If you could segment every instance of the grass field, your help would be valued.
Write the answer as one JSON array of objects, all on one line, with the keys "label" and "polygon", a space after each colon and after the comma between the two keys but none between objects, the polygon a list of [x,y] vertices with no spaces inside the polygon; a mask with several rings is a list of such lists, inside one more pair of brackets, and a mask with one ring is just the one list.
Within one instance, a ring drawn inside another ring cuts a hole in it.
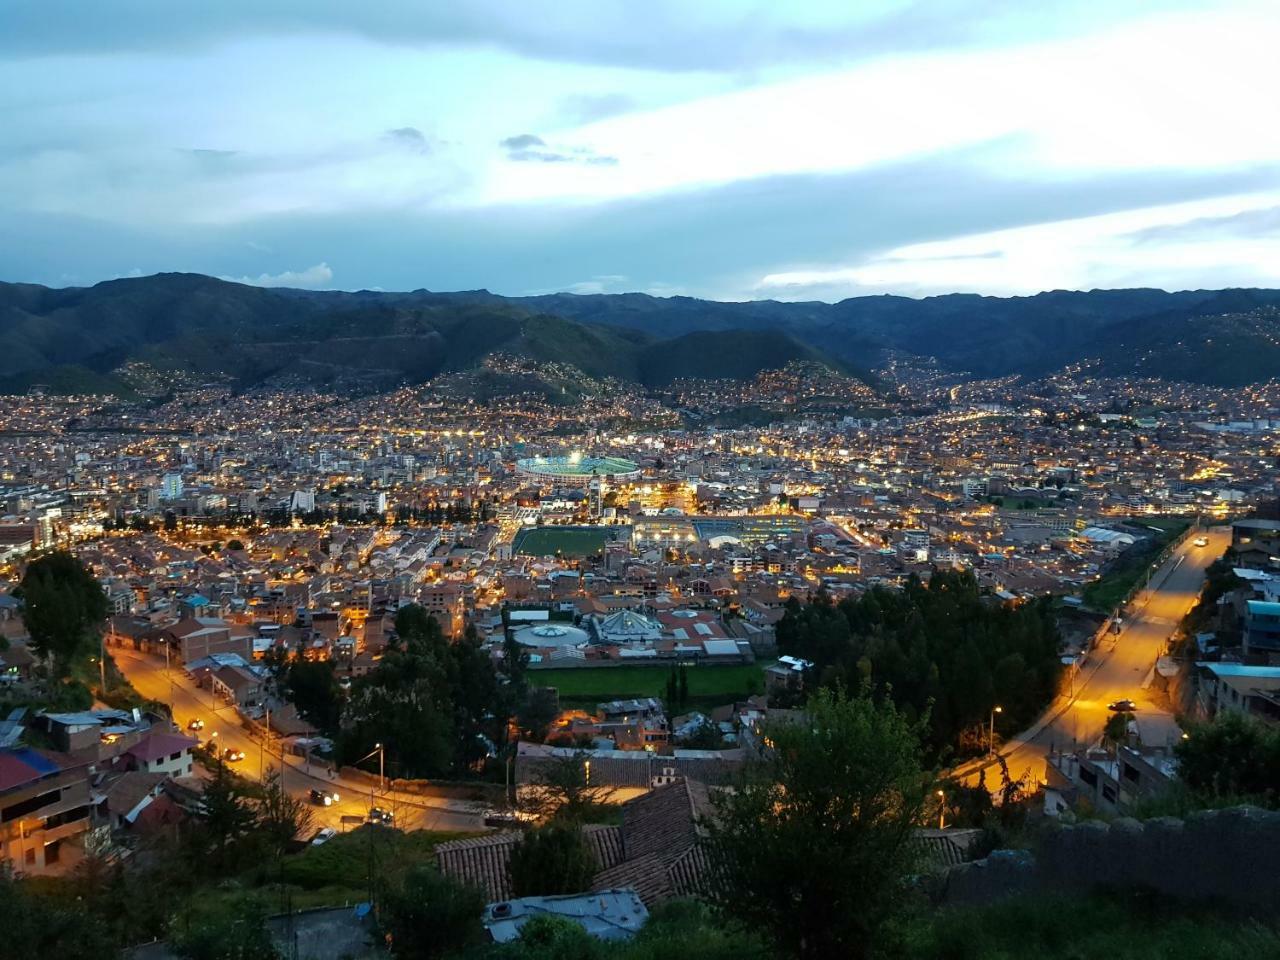
[{"label": "grass field", "polygon": [[[532,670],[528,674],[530,682],[537,685],[556,687],[562,702],[593,704],[604,700],[665,695],[667,679],[670,675],[670,666],[587,668]],[[687,672],[690,701],[701,705],[725,703],[763,691],[762,663],[750,665],[690,667]]]},{"label": "grass field", "polygon": [[601,526],[597,527],[550,526],[529,528],[518,533],[513,544],[514,554],[537,557],[557,555],[579,557],[599,553],[607,542],[626,536],[629,531],[624,527]]},{"label": "grass field", "polygon": [[1175,518],[1144,519],[1139,522],[1146,526],[1159,528],[1163,533],[1154,533],[1151,539],[1133,546],[1120,555],[1100,579],[1089,584],[1083,589],[1083,598],[1086,604],[1096,610],[1108,612],[1115,608],[1142,579],[1155,558],[1190,525],[1189,521]]}]

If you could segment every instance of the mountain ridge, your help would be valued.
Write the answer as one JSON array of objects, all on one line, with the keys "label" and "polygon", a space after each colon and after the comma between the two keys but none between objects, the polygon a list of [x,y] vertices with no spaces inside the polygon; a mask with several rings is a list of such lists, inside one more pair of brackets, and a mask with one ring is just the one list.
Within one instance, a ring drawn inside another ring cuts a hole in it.
[{"label": "mountain ridge", "polygon": [[[684,296],[557,293],[510,298],[486,291],[322,291],[256,287],[198,274],[165,273],[68,288],[0,282],[0,328],[9,347],[0,357],[0,389],[21,390],[45,376],[75,383],[74,369],[99,385],[123,363],[138,361],[195,375],[225,375],[247,386],[300,368],[311,381],[361,383],[420,382],[444,372],[466,369],[497,352],[571,364],[593,377],[616,377],[656,387],[682,376],[746,378],[793,360],[815,360],[870,382],[868,371],[893,352],[933,356],[947,369],[976,376],[1039,375],[1085,360],[1099,361],[1108,374],[1164,376],[1232,387],[1280,375],[1280,291],[1252,288],[1168,292],[1153,288],[1077,291],[1057,290],[1015,297],[960,293],[917,298],[884,294],[825,301],[710,301]],[[1215,331],[1229,328],[1232,336],[1211,350]]]}]

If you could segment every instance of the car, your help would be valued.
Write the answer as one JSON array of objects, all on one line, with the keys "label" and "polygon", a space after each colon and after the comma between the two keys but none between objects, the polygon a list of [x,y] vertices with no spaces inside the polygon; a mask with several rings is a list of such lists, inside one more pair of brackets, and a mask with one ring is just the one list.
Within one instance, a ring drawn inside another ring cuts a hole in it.
[{"label": "car", "polygon": [[187,726],[189,730],[196,731],[203,730],[205,725],[203,719],[195,718],[190,721]]},{"label": "car", "polygon": [[331,827],[326,827],[319,830],[315,836],[311,841],[311,845],[322,845],[337,835],[338,831]]},{"label": "car", "polygon": [[1137,709],[1137,705],[1132,699],[1121,699],[1108,704],[1107,709],[1113,712],[1132,712]]},{"label": "car", "polygon": [[514,811],[495,809],[490,809],[485,811],[483,818],[484,825],[489,826],[514,826],[518,825],[520,821],[518,816]]},{"label": "car", "polygon": [[375,806],[370,809],[367,816],[367,823],[387,826],[394,826],[394,816],[392,812]]},{"label": "car", "polygon": [[310,789],[310,799],[313,804],[323,806],[329,806],[339,801],[339,795],[335,792],[327,791],[316,788]]},{"label": "car", "polygon": [[236,762],[244,760],[245,756],[244,751],[233,748],[227,748],[222,755],[225,762]]},{"label": "car", "polygon": [[1209,541],[1206,537],[1201,536],[1194,539],[1193,543],[1195,547],[1206,547]]}]

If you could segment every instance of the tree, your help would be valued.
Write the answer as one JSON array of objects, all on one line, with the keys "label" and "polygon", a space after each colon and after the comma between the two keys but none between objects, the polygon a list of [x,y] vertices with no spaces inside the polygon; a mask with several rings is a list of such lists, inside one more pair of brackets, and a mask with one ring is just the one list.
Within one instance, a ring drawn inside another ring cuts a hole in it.
[{"label": "tree", "polygon": [[589,891],[592,879],[599,868],[595,855],[579,824],[573,822],[553,820],[545,825],[526,831],[512,850],[508,868],[513,892],[516,897],[570,894]]},{"label": "tree", "polygon": [[6,872],[0,872],[0,924],[4,932],[4,943],[0,953],[8,957],[35,958],[46,957],[61,960],[100,960],[107,952],[102,947],[107,941],[107,930],[98,918],[75,905],[64,906],[51,898],[34,895],[27,886],[9,878]]},{"label": "tree", "polygon": [[276,860],[283,856],[290,844],[295,838],[308,832],[313,819],[311,809],[301,800],[292,796],[284,789],[280,772],[277,768],[271,767],[262,781],[262,794],[256,805],[256,832],[266,844]]},{"label": "tree", "polygon": [[768,756],[745,775],[736,789],[713,796],[714,816],[704,823],[719,870],[710,894],[722,913],[749,928],[764,932],[780,951],[800,958],[867,957],[884,925],[904,907],[906,880],[915,860],[912,830],[919,824],[931,780],[921,766],[922,722],[911,722],[887,700],[875,701],[865,692],[850,699],[841,691],[822,690],[810,699],[802,721],[767,728]]},{"label": "tree", "polygon": [[206,783],[201,799],[196,828],[187,838],[195,848],[193,862],[207,866],[212,874],[223,873],[235,867],[242,851],[242,840],[252,832],[255,825],[255,813],[245,792],[223,762],[217,761],[214,765],[213,778]]},{"label": "tree", "polygon": [[545,740],[548,730],[559,714],[558,704],[555,690],[551,688],[532,688],[527,691],[523,700],[517,708],[516,717],[520,729],[527,734],[528,739],[538,742]]},{"label": "tree", "polygon": [[1226,711],[1211,721],[1189,725],[1186,736],[1175,748],[1179,780],[1200,800],[1217,803],[1224,801],[1246,801],[1273,808],[1280,808],[1280,729],[1239,711]]},{"label": "tree", "polygon": [[56,675],[62,677],[69,675],[73,666],[94,648],[109,610],[107,599],[100,585],[85,566],[69,553],[58,551],[36,559],[28,566],[20,585],[24,623],[37,653],[51,661]]},{"label": "tree", "polygon": [[409,871],[400,887],[387,892],[382,899],[381,916],[384,928],[389,935],[392,955],[407,960],[428,960],[457,952],[480,941],[484,932],[480,921],[486,899],[481,891],[444,877],[432,866],[420,865]]},{"label": "tree", "polygon": [[188,960],[278,960],[280,955],[271,939],[265,920],[265,910],[258,899],[249,895],[241,895],[228,900],[213,898],[195,903],[195,916],[176,921],[171,941],[176,954]]},{"label": "tree", "polygon": [[1128,739],[1129,725],[1135,718],[1133,713],[1127,712],[1117,712],[1109,716],[1104,726],[1104,739],[1114,745],[1120,745]]},{"label": "tree", "polygon": [[611,786],[592,781],[590,769],[590,754],[584,750],[563,756],[550,758],[535,768],[530,778],[530,789],[526,794],[526,803],[538,816],[578,823],[587,822],[598,808],[609,802],[616,790]]},{"label": "tree", "polygon": [[284,686],[286,694],[298,709],[299,714],[322,731],[331,734],[337,730],[341,717],[343,693],[335,674],[333,661],[314,661],[302,659],[292,663],[287,672]]}]

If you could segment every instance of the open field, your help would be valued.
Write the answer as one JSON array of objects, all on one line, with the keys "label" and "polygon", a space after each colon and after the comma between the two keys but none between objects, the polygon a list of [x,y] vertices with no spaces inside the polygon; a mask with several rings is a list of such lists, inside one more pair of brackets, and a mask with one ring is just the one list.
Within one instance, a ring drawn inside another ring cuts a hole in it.
[{"label": "open field", "polygon": [[606,543],[629,536],[629,528],[618,526],[548,526],[528,528],[517,533],[513,546],[513,553],[528,556],[552,556],[558,553],[562,556],[585,556],[601,552]]},{"label": "open field", "polygon": [[1139,521],[1142,525],[1160,529],[1161,533],[1152,532],[1152,539],[1137,544],[1122,553],[1100,579],[1089,584],[1084,588],[1083,597],[1086,604],[1096,610],[1108,612],[1115,608],[1145,576],[1150,566],[1169,543],[1177,539],[1190,525],[1190,521],[1174,518],[1144,519]]},{"label": "open field", "polygon": [[[530,670],[529,683],[557,688],[562,701],[592,703],[613,699],[654,696],[664,697],[670,666],[659,666]],[[763,691],[762,663],[747,665],[690,667],[687,671],[690,702],[723,703]]]}]

